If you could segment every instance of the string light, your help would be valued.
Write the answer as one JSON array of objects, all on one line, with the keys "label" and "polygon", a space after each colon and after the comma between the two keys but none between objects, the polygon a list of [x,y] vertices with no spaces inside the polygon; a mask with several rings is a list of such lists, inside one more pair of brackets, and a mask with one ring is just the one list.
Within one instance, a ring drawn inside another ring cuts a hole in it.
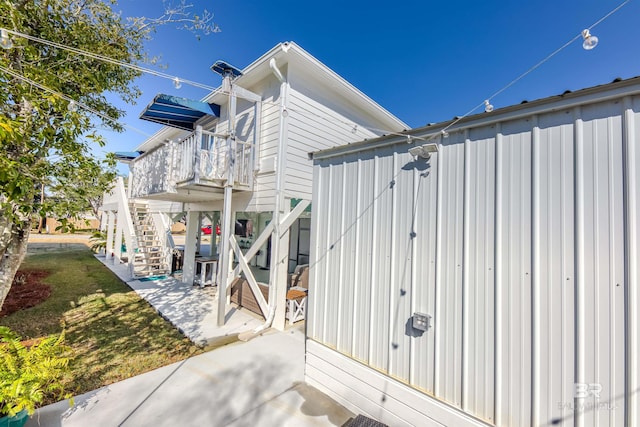
[{"label": "string light", "polygon": [[173,80],[173,84],[175,88],[176,89],[180,89],[182,86],[181,80],[177,77],[176,76]]},{"label": "string light", "polygon": [[585,29],[582,31],[583,43],[583,48],[586,50],[590,50],[596,47],[599,41],[598,37],[591,35],[589,29]]},{"label": "string light", "polygon": [[490,104],[490,102],[489,100],[485,100],[484,103],[485,107],[484,111],[488,113],[493,111],[494,110],[494,106]]}]

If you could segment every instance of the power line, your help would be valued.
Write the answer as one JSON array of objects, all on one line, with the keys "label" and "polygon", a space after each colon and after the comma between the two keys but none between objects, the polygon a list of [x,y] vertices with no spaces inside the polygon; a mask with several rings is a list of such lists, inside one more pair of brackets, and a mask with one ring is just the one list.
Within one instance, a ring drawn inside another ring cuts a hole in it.
[{"label": "power line", "polygon": [[[530,68],[518,76],[486,99],[490,100],[496,97],[545,63],[568,46],[583,36],[582,31],[567,42]],[[443,129],[441,131],[442,134],[446,134],[447,130],[463,119],[471,114],[482,106],[487,104],[487,101],[483,101],[483,102],[474,107],[462,116],[458,117]],[[593,24],[586,29],[590,30],[601,23],[632,0],[625,0]],[[434,138],[438,135],[431,135],[430,139]]]},{"label": "power line", "polygon": [[92,108],[81,102],[75,100],[64,94],[32,80],[16,72],[0,66],[0,71],[12,76],[28,84],[53,94],[69,102],[70,106],[75,105],[82,108],[103,119],[112,123],[121,125],[126,128],[139,133],[148,138],[148,137],[152,136],[147,133],[128,124],[119,122],[118,120],[111,117]]},{"label": "power line", "polygon": [[1,28],[6,32],[26,39],[81,55],[115,65],[121,66],[127,68],[144,73],[153,75],[174,81],[176,83],[184,83],[196,87],[212,91],[216,91],[216,88],[212,86],[196,82],[158,71],[130,63],[121,61],[105,56],[84,50],[55,42],[12,30]]}]

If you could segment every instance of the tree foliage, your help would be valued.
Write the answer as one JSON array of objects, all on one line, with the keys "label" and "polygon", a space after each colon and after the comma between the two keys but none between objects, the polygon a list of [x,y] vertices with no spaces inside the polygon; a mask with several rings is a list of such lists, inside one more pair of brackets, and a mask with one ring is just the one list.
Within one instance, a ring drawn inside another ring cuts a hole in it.
[{"label": "tree foliage", "polygon": [[[83,199],[105,190],[104,167],[114,164],[108,159],[104,162],[93,157],[91,148],[106,144],[101,135],[94,131],[96,127],[123,130],[117,121],[124,113],[108,101],[106,93],[119,95],[125,102],[132,102],[141,92],[133,83],[140,71],[74,53],[11,33],[13,48],[0,50],[0,307],[3,302],[16,270],[23,257],[32,220],[40,216],[72,216],[88,207]],[[143,45],[158,25],[172,22],[193,30],[215,32],[211,14],[193,15],[189,12],[190,5],[183,2],[169,8],[158,18],[125,19],[116,11],[116,0],[0,0],[0,27],[127,63],[138,63],[148,59]],[[43,203],[39,195],[43,185],[60,196]],[[81,108],[70,108],[70,101],[60,94],[89,107],[91,111]]]},{"label": "tree foliage", "polygon": [[[73,174],[82,173],[91,178],[101,172],[100,162],[92,156],[90,150],[92,143],[102,146],[105,142],[99,134],[90,131],[97,125],[118,129],[120,125],[116,122],[95,116],[83,109],[69,109],[69,101],[32,85],[0,70],[0,108],[2,112],[0,119],[0,192],[3,196],[3,213],[10,215],[28,216],[35,212],[43,216],[51,213],[52,205],[35,203],[41,184],[50,185],[63,181]],[[0,20],[2,27],[127,62],[137,62],[143,58],[143,45],[146,35],[123,22],[119,15],[113,13],[111,5],[100,1],[87,1],[49,0],[49,1],[0,2]],[[19,37],[12,37],[13,48],[0,51],[0,66],[80,102],[109,117],[118,119],[123,113],[108,102],[105,95],[107,91],[119,94],[125,100],[130,101],[140,93],[131,83],[138,75],[137,71],[82,56]]]}]

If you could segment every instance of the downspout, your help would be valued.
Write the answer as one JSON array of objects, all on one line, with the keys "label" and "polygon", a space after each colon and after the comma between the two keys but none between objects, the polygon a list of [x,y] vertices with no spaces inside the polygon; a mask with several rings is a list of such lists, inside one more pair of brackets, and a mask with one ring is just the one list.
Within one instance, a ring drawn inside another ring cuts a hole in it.
[{"label": "downspout", "polygon": [[[279,157],[286,155],[286,136],[284,131],[286,123],[287,113],[287,105],[288,83],[277,66],[275,59],[274,57],[269,61],[269,65],[273,73],[281,84],[280,108],[278,152]],[[282,167],[282,162],[276,165],[277,168],[275,189],[276,193],[274,209],[272,221],[274,225],[274,229],[272,235],[272,242],[271,249],[278,257],[280,242],[280,212],[282,204],[282,186],[284,182],[284,167]],[[270,283],[268,294],[268,313],[265,322],[253,330],[254,334],[258,334],[270,327],[275,317],[276,309],[276,284],[278,277],[277,271],[278,271],[277,265],[271,264]]]}]

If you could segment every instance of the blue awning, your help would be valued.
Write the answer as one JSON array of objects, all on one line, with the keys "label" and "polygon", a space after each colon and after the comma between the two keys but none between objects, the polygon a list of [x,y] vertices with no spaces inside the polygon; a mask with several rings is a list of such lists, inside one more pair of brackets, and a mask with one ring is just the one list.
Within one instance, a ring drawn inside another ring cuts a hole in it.
[{"label": "blue awning", "polygon": [[150,104],[145,109],[140,116],[141,119],[185,130],[194,130],[194,123],[198,120],[206,115],[219,117],[220,113],[220,106],[216,104],[193,100],[162,94],[158,94]]}]

